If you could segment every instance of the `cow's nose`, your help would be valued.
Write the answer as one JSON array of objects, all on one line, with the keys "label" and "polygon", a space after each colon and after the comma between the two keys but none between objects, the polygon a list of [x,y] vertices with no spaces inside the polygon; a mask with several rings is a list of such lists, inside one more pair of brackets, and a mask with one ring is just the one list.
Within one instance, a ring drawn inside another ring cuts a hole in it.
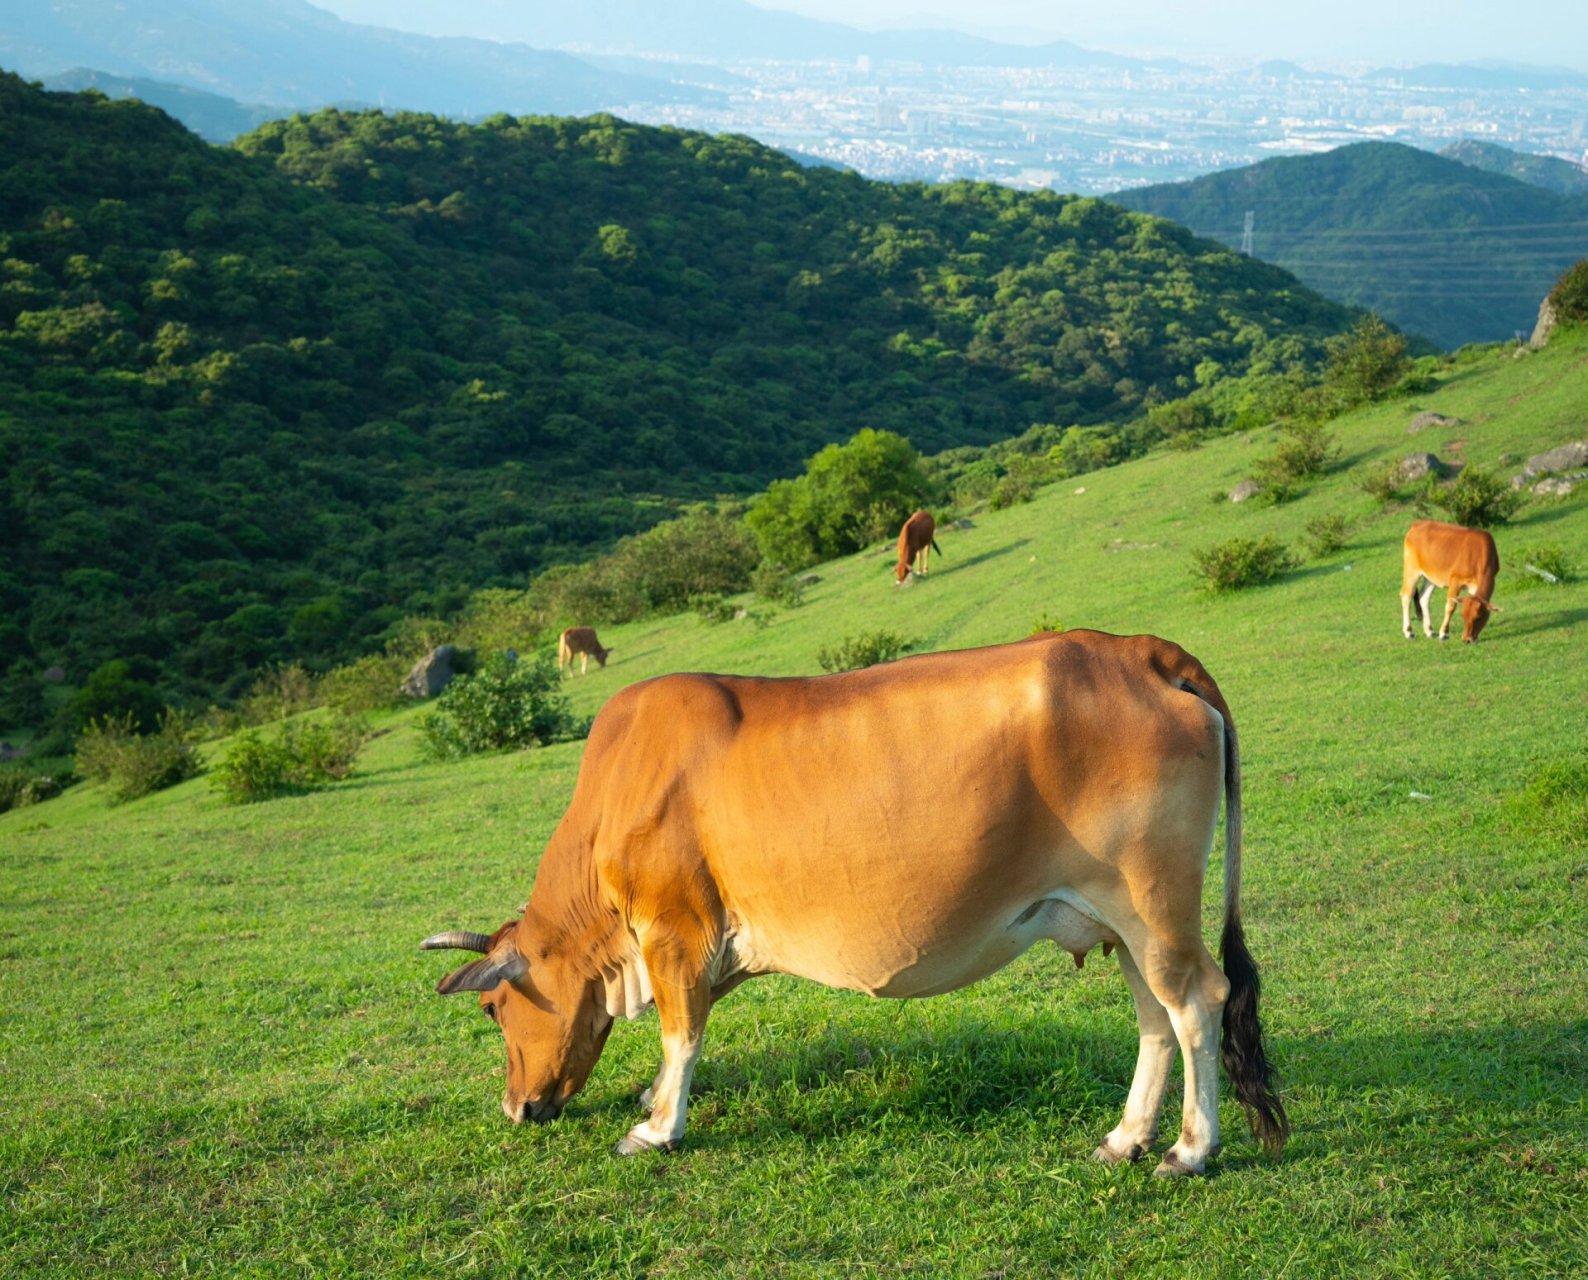
[{"label": "cow's nose", "polygon": [[526,1099],[523,1104],[521,1114],[521,1119],[526,1119],[539,1124],[549,1123],[560,1116],[562,1108],[554,1103],[538,1099]]}]

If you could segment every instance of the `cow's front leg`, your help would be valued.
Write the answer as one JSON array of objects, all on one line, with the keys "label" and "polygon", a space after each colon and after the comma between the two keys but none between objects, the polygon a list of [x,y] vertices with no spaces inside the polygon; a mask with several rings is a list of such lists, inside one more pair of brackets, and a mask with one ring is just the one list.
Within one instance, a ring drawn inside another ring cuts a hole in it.
[{"label": "cow's front leg", "polygon": [[688,1096],[694,1067],[701,1053],[704,1030],[710,1005],[710,984],[705,972],[690,973],[688,967],[677,964],[678,956],[691,949],[667,944],[653,945],[649,937],[642,945],[661,1025],[664,1064],[650,1089],[641,1098],[642,1105],[650,1105],[650,1118],[631,1129],[615,1150],[619,1155],[632,1155],[651,1150],[673,1150],[680,1144],[685,1130]]},{"label": "cow's front leg", "polygon": [[1459,603],[1460,597],[1458,589],[1453,585],[1447,589],[1447,596],[1443,619],[1439,633],[1439,639],[1447,642],[1451,619]]}]

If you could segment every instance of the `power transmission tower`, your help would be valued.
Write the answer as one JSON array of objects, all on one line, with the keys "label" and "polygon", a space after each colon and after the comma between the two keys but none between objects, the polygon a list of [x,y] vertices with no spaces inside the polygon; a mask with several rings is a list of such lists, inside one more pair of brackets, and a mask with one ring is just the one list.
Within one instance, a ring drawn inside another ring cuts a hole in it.
[{"label": "power transmission tower", "polygon": [[1244,256],[1251,256],[1253,252],[1253,239],[1255,211],[1249,210],[1245,212],[1243,234],[1240,249],[1240,253]]}]

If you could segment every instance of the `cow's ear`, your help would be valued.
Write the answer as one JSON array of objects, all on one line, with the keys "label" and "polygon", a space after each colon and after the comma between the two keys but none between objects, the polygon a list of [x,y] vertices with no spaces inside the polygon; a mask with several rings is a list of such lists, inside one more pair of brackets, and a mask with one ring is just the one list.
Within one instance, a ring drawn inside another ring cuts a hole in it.
[{"label": "cow's ear", "polygon": [[462,991],[486,992],[492,990],[505,981],[513,981],[527,971],[527,963],[516,948],[508,948],[505,954],[495,953],[465,965],[440,981],[436,989],[438,994],[447,995]]}]

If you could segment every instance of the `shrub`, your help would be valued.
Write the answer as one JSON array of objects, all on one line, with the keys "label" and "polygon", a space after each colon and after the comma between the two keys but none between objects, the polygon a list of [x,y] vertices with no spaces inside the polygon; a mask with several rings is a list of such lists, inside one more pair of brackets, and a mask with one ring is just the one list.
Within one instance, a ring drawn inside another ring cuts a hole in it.
[{"label": "shrub", "polygon": [[1281,425],[1279,429],[1283,438],[1273,454],[1258,461],[1253,467],[1253,478],[1259,483],[1270,500],[1281,502],[1289,499],[1302,482],[1325,474],[1338,458],[1340,450],[1338,439],[1319,422],[1292,421]]},{"label": "shrub", "polygon": [[1305,530],[1308,549],[1313,558],[1320,558],[1343,548],[1348,542],[1350,527],[1342,514],[1334,513],[1317,517],[1307,523]]},{"label": "shrub", "polygon": [[865,632],[846,638],[835,648],[820,647],[816,659],[824,672],[832,673],[858,669],[894,660],[912,648],[914,643],[890,631],[880,630],[873,632]]},{"label": "shrub", "polygon": [[1554,310],[1559,324],[1588,324],[1588,259],[1583,259],[1567,269],[1559,278],[1548,295],[1548,301]]},{"label": "shrub", "polygon": [[704,622],[714,625],[732,621],[737,613],[736,606],[717,593],[708,593],[690,597],[689,606]]},{"label": "shrub", "polygon": [[253,725],[270,723],[300,714],[318,704],[314,678],[300,665],[295,664],[290,666],[270,668],[260,674],[238,704],[244,723]]},{"label": "shrub", "polygon": [[369,655],[328,672],[319,682],[320,695],[325,704],[348,715],[356,716],[397,705],[402,699],[400,686],[411,665],[407,659],[393,652]]},{"label": "shrub", "polygon": [[1411,367],[1405,339],[1393,330],[1376,314],[1368,313],[1348,333],[1326,340],[1324,386],[1338,398],[1340,410],[1347,409],[1361,403],[1383,398],[1403,381]]},{"label": "shrub", "polygon": [[1431,478],[1426,499],[1446,514],[1455,524],[1486,529],[1506,522],[1526,500],[1525,494],[1512,488],[1499,475],[1468,465],[1448,487],[1440,488]]},{"label": "shrub", "polygon": [[[1519,571],[1516,580],[1510,584],[1514,587],[1534,587],[1563,584],[1574,579],[1576,570],[1558,543],[1527,548],[1515,556],[1514,563]],[[1526,570],[1529,565],[1553,576],[1558,582],[1551,584],[1544,578]]]},{"label": "shrub", "polygon": [[1030,634],[1035,635],[1050,632],[1062,632],[1065,628],[1059,621],[1051,615],[1045,613],[1033,619]]},{"label": "shrub", "polygon": [[250,803],[327,786],[350,776],[357,756],[369,733],[363,721],[343,713],[323,718],[290,720],[271,734],[253,728],[237,735],[212,773],[212,783],[228,803]]},{"label": "shrub", "polygon": [[58,796],[73,777],[69,774],[58,776],[26,768],[0,768],[0,813],[33,805]]},{"label": "shrub", "polygon": [[83,775],[108,785],[112,801],[119,804],[166,788],[196,775],[201,770],[195,744],[200,730],[192,718],[169,708],[162,713],[158,726],[153,732],[138,733],[138,721],[134,713],[91,722],[79,736],[76,749],[77,770]]},{"label": "shrub", "polygon": [[1007,471],[994,485],[988,499],[988,507],[993,510],[999,510],[1032,501],[1037,487],[1048,479],[1052,469],[1051,463],[1046,466],[1036,460],[1017,455],[1007,459]]},{"label": "shrub", "polygon": [[1385,506],[1409,496],[1398,479],[1399,465],[1396,459],[1384,459],[1352,474],[1356,487]]},{"label": "shrub", "polygon": [[1193,551],[1194,573],[1202,578],[1208,591],[1219,593],[1242,589],[1268,581],[1297,566],[1299,562],[1291,551],[1270,534],[1258,539],[1236,538],[1209,548]]},{"label": "shrub", "polygon": [[433,758],[453,759],[481,752],[525,748],[583,736],[589,725],[574,718],[568,699],[560,693],[561,681],[554,655],[544,650],[531,659],[515,660],[502,655],[493,659],[477,674],[456,678],[439,696],[433,710],[419,721],[423,750]]},{"label": "shrub", "polygon": [[798,576],[790,573],[782,566],[763,562],[751,574],[751,585],[756,595],[789,608],[797,607],[803,604],[804,583]]}]

